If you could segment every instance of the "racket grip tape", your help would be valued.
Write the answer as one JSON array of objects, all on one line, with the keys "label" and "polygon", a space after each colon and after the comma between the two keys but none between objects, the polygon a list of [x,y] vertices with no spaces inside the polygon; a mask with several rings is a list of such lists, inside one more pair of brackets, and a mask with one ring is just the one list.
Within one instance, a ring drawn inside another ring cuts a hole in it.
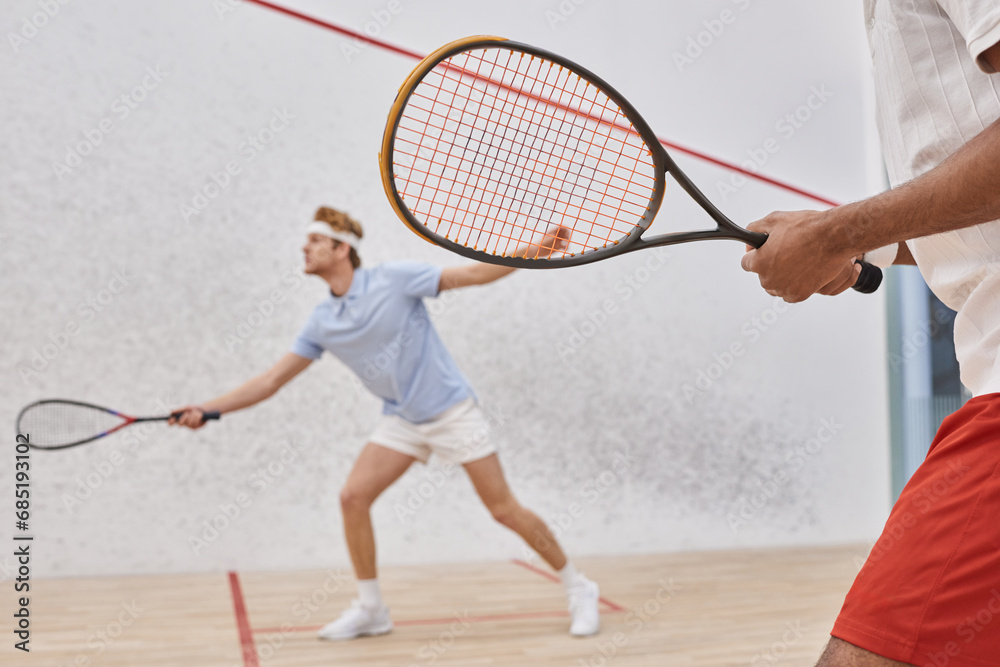
[{"label": "racket grip tape", "polygon": [[[202,423],[212,420],[219,420],[221,417],[221,413],[218,411],[208,411],[203,413]],[[170,417],[175,419],[180,417],[184,412],[177,412],[171,413]]]},{"label": "racket grip tape", "polygon": [[875,292],[879,287],[883,278],[883,274],[880,268],[876,266],[863,261],[856,261],[862,268],[857,280],[852,287],[855,291],[865,294],[869,294]]}]

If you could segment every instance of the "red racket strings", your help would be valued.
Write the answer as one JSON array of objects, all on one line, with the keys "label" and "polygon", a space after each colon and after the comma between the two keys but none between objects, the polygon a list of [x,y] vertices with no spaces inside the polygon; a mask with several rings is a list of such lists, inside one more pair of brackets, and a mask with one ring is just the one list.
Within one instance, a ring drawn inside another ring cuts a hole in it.
[{"label": "red racket strings", "polygon": [[400,117],[393,147],[395,187],[412,214],[430,230],[458,244],[495,255],[510,256],[523,244],[537,243],[545,232],[556,226],[572,231],[569,244],[550,258],[573,255],[619,242],[635,230],[655,191],[655,167],[649,150],[617,105],[597,87],[566,68],[539,57],[500,47],[457,54],[435,66],[415,87]]}]

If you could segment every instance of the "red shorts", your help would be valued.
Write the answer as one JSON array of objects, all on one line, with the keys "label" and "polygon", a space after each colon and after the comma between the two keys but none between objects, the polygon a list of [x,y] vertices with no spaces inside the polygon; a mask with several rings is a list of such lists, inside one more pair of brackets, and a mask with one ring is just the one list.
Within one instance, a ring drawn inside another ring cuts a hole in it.
[{"label": "red shorts", "polygon": [[1000,393],[974,398],[943,422],[924,461],[903,490],[880,536],[846,598],[831,635],[882,656],[922,667],[997,667],[1000,663]]}]

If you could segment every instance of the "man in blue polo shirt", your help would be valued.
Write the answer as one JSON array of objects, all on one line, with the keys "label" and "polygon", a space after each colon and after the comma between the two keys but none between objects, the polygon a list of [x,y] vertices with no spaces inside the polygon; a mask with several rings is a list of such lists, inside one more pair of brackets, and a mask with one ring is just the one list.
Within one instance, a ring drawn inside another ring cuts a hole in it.
[{"label": "man in blue polo shirt", "polygon": [[[359,223],[340,211],[321,206],[307,230],[304,271],[328,282],[331,293],[316,307],[287,354],[268,371],[224,395],[204,403],[181,408],[182,416],[170,422],[199,429],[204,411],[232,412],[258,403],[272,395],[327,350],[345,363],[371,392],[383,400],[383,418],[358,457],[340,495],[345,535],[357,579],[358,598],[339,618],[320,629],[319,637],[334,641],[387,633],[393,628],[389,612],[382,599],[377,576],[375,542],[369,511],[372,503],[416,461],[426,462],[432,453],[449,462],[463,466],[483,502],[497,521],[516,532],[559,574],[567,594],[572,619],[570,633],[578,637],[599,632],[599,587],[574,569],[546,524],[538,516],[518,503],[508,487],[494,447],[488,438],[489,424],[471,388],[440,339],[422,301],[444,290],[492,282],[514,271],[510,268],[482,263],[444,268],[412,261],[388,262],[370,269],[361,267],[358,249],[363,232]],[[527,244],[516,252],[522,255],[563,248],[566,239],[556,230],[537,245]]]}]

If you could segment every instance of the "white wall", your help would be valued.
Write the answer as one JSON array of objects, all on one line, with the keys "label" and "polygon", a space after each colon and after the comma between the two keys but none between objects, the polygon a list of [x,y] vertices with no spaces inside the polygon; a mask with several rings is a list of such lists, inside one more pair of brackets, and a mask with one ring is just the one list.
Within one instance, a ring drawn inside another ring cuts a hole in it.
[{"label": "white wall", "polygon": [[[346,38],[246,3],[89,1],[66,4],[30,39],[10,41],[40,9],[36,0],[16,0],[0,9],[7,44],[0,48],[5,93],[0,112],[0,259],[8,289],[0,291],[0,423],[13,424],[18,407],[41,397],[74,397],[142,414],[209,398],[264,369],[284,352],[324,286],[300,275],[301,230],[319,203],[344,207],[366,224],[366,263],[407,257],[449,265],[463,260],[416,239],[393,215],[382,193],[376,157],[386,111],[414,61],[368,45],[355,52]],[[883,298],[848,294],[784,308],[739,269],[740,244],[721,242],[671,248],[667,260],[651,251],[575,269],[522,273],[434,307],[436,324],[488,408],[498,414],[503,463],[518,497],[555,525],[572,555],[873,540],[887,515],[889,490]],[[421,53],[468,33],[500,34],[563,53],[617,85],[663,137],[740,163],[775,139],[762,171],[843,202],[864,197],[872,180],[866,56],[860,9],[851,4],[717,0],[706,2],[400,0],[402,9],[378,36]],[[268,403],[195,432],[154,428],[63,452],[34,454],[34,524],[40,575],[317,567],[349,563],[340,530],[337,493],[380,410],[335,360],[326,359]],[[413,469],[374,509],[383,563],[524,558],[520,541],[490,522],[463,475],[434,466]],[[774,209],[812,207],[814,202],[753,181],[723,194],[730,172],[679,154],[677,160],[730,217],[746,223]],[[390,3],[288,0],[295,8],[360,29]],[[685,228],[706,222],[679,194],[664,205],[653,229]],[[229,163],[241,169],[201,213],[185,218],[181,209]],[[190,541],[227,507],[242,502],[239,514],[216,539],[195,550]],[[252,157],[242,142],[268,125],[276,111],[291,119]],[[829,95],[792,134],[780,122],[816,91]],[[68,173],[54,166],[89,135],[101,142]],[[412,516],[398,510],[427,482],[443,484]],[[698,35],[708,46],[683,68],[674,61]],[[714,366],[735,343],[743,347],[725,372]],[[253,313],[277,291],[282,301],[260,319]],[[690,395],[702,372],[716,376],[703,393]],[[146,83],[128,114],[120,98]],[[11,488],[10,463],[3,462],[0,488]],[[248,319],[254,325],[237,346],[231,340]],[[259,469],[281,470],[263,483]]]}]

